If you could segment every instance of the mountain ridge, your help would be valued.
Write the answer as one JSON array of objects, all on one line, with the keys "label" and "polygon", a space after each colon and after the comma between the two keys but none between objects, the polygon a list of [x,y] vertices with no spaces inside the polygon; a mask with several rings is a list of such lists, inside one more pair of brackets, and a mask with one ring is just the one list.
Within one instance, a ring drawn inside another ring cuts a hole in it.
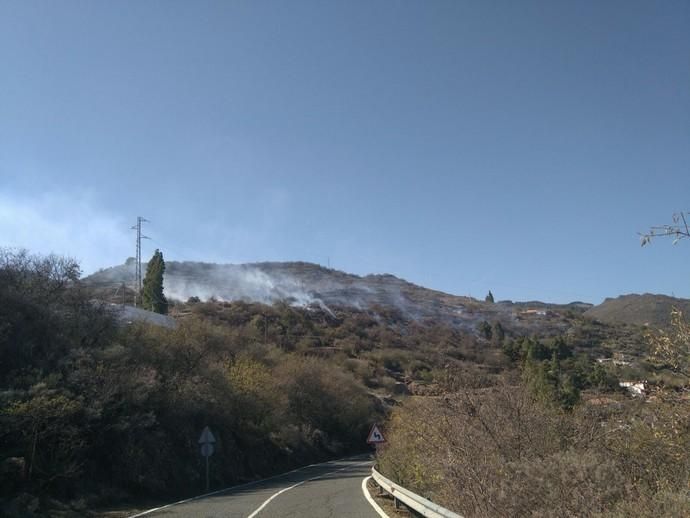
[{"label": "mountain ridge", "polygon": [[640,294],[631,293],[605,299],[602,303],[585,311],[584,316],[610,324],[624,324],[649,326],[666,328],[670,325],[671,308],[676,307],[686,315],[690,315],[690,300],[665,295],[648,293]]}]

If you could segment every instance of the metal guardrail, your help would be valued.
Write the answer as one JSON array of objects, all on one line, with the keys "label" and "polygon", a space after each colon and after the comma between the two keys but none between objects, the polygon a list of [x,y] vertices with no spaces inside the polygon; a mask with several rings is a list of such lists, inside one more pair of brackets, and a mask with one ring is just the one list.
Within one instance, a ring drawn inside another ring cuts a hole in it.
[{"label": "metal guardrail", "polygon": [[378,486],[390,494],[409,508],[415,511],[424,517],[437,518],[463,518],[462,516],[428,500],[397,484],[385,477],[372,466],[372,477]]}]

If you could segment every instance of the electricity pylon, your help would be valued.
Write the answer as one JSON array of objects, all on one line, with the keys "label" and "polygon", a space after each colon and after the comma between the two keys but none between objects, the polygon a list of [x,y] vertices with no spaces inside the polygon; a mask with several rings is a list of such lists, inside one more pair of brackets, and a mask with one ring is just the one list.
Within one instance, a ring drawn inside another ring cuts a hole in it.
[{"label": "electricity pylon", "polygon": [[137,307],[138,299],[142,290],[141,251],[141,239],[150,239],[148,236],[142,235],[141,230],[142,223],[150,221],[138,215],[136,225],[130,228],[137,231],[136,246],[136,256],[134,298],[134,306]]}]

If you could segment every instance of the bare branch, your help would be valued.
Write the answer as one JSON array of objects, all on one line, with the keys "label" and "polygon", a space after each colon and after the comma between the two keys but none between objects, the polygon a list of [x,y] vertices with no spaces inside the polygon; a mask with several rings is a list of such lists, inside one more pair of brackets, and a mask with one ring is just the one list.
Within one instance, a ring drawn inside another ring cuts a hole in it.
[{"label": "bare branch", "polygon": [[[686,213],[680,212],[673,214],[673,224],[669,225],[652,226],[647,233],[639,233],[641,242],[641,246],[645,246],[651,242],[653,238],[660,237],[674,237],[673,245],[682,239],[690,237],[690,228],[686,217]],[[690,217],[690,211],[688,214]]]}]

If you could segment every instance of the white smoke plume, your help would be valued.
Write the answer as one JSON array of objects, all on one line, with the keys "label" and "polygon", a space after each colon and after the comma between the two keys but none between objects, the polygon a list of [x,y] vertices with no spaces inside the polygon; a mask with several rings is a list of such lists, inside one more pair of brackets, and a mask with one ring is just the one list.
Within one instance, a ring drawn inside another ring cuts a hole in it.
[{"label": "white smoke plume", "polygon": [[203,263],[171,263],[165,275],[164,286],[166,296],[171,299],[185,301],[191,297],[197,297],[203,301],[214,299],[224,301],[232,301],[239,300],[269,304],[284,301],[296,306],[317,306],[332,314],[324,301],[308,291],[301,282],[291,275],[283,274],[269,274],[256,267],[249,265],[219,265]]}]

